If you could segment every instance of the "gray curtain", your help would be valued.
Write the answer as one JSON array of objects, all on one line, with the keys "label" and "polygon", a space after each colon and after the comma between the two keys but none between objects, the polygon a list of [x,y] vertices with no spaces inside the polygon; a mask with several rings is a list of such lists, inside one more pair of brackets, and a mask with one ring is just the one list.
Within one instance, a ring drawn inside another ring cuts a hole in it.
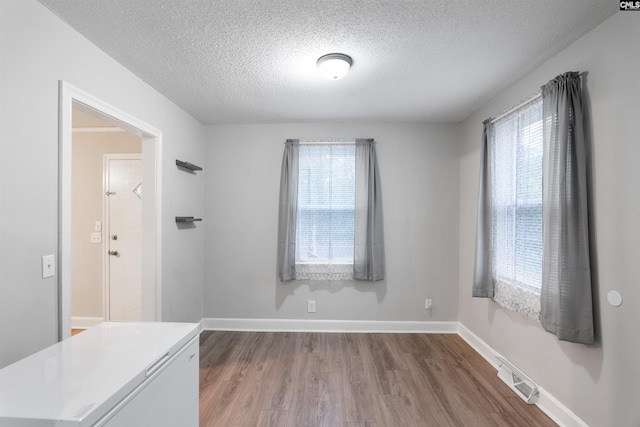
[{"label": "gray curtain", "polygon": [[478,198],[475,259],[475,265],[473,282],[472,297],[494,298],[494,287],[492,275],[492,236],[491,175],[489,143],[491,139],[492,126],[491,119],[488,119],[483,122],[483,129],[481,145],[481,157]]},{"label": "gray curtain", "polygon": [[584,135],[582,97],[579,72],[568,72],[557,77],[541,88],[543,103],[544,152],[543,163],[543,264],[540,320],[544,329],[556,335],[562,340],[590,344],[594,343],[594,328],[589,243],[587,196],[586,151]]},{"label": "gray curtain", "polygon": [[383,225],[381,188],[374,139],[356,139],[356,178],[355,182],[356,186],[354,260],[354,279],[361,280],[376,281],[383,280],[385,276],[385,270]]},{"label": "gray curtain", "polygon": [[298,182],[299,139],[286,140],[282,163],[280,189],[279,211],[278,234],[278,262],[279,276],[281,281],[290,281],[295,279],[295,255],[296,233],[297,207]]}]

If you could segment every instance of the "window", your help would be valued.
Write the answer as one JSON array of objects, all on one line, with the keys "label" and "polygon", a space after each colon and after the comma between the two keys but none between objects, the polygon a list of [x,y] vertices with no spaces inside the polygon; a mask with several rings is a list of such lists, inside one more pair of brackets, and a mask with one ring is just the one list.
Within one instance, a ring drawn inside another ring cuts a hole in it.
[{"label": "window", "polygon": [[543,149],[542,101],[539,99],[495,122],[490,140],[492,192],[492,267],[495,290],[494,300],[510,309],[527,314],[534,318],[538,317],[540,304],[539,299],[542,275],[542,165]]},{"label": "window", "polygon": [[332,280],[350,280],[353,275],[354,240],[355,220],[355,144],[301,144],[299,150],[298,195],[296,237],[296,279]]},{"label": "window", "polygon": [[383,218],[380,178],[374,139],[357,139],[352,143],[333,143],[301,144],[298,139],[288,139],[285,143],[281,171],[278,224],[278,274],[281,281],[286,282],[298,279],[323,280],[361,280],[374,282],[385,279]]}]

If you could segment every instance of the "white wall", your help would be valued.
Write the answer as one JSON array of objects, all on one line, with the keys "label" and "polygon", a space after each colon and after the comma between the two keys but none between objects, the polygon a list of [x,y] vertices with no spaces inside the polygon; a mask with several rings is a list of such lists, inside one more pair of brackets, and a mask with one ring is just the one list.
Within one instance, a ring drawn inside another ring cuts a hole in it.
[{"label": "white wall", "polygon": [[[640,154],[640,134],[638,130],[640,115],[640,48],[640,16],[636,13],[620,12],[500,95],[464,122],[462,138],[463,143],[460,164],[460,321],[483,340],[516,364],[590,426],[640,426],[640,336],[638,329],[640,322],[640,272],[638,268],[640,256],[640,170],[637,165]],[[480,139],[483,119],[494,116],[531,94],[541,85],[562,72],[571,70],[587,72],[585,89],[591,116],[593,180],[593,217],[595,225],[595,300],[599,318],[598,345],[591,349],[583,345],[561,342],[526,317],[506,311],[491,301],[470,298],[473,270]],[[607,303],[606,294],[613,289],[620,291],[624,299],[623,305],[617,309]]]},{"label": "white wall", "polygon": [[0,368],[57,341],[58,315],[58,277],[41,279],[40,256],[58,252],[58,81],[63,80],[163,131],[162,287],[162,319],[177,321],[200,321],[202,314],[204,232],[202,227],[179,231],[173,219],[176,215],[201,215],[203,211],[204,175],[194,176],[178,170],[175,165],[175,158],[197,161],[203,157],[203,128],[201,124],[97,48],[39,4],[32,0],[2,0],[0,4],[0,132],[1,140],[0,177],[1,187],[0,207]]},{"label": "white wall", "polygon": [[[219,318],[316,319],[402,321],[457,320],[458,190],[459,127],[454,125],[322,123],[318,124],[298,124],[209,126],[206,147],[206,254],[205,317]],[[315,139],[335,139],[373,136],[376,140],[382,187],[386,249],[386,280],[382,282],[297,282],[281,283],[277,277],[276,258],[279,185],[284,142],[288,138]],[[433,298],[433,317],[428,317],[424,308],[425,297]],[[317,313],[308,315],[306,300],[316,299]]]}]

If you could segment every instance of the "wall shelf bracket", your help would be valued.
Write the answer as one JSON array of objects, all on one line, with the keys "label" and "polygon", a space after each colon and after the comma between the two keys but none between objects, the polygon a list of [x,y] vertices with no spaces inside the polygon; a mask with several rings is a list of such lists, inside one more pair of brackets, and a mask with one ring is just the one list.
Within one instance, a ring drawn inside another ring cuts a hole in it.
[{"label": "wall shelf bracket", "polygon": [[202,218],[195,218],[192,216],[179,216],[175,217],[175,222],[178,223],[189,223],[198,221],[202,221]]},{"label": "wall shelf bracket", "polygon": [[182,168],[192,171],[199,171],[203,170],[202,167],[192,164],[188,162],[177,160],[176,161],[176,165]]}]

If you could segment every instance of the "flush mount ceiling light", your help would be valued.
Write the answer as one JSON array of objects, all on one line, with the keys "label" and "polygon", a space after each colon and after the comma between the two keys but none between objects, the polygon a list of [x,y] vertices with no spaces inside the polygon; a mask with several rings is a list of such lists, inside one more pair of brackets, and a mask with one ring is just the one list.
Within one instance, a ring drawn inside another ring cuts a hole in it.
[{"label": "flush mount ceiling light", "polygon": [[352,59],[350,56],[340,53],[330,53],[322,56],[318,59],[317,64],[318,69],[320,70],[324,77],[334,80],[343,78],[348,72],[352,64]]}]

